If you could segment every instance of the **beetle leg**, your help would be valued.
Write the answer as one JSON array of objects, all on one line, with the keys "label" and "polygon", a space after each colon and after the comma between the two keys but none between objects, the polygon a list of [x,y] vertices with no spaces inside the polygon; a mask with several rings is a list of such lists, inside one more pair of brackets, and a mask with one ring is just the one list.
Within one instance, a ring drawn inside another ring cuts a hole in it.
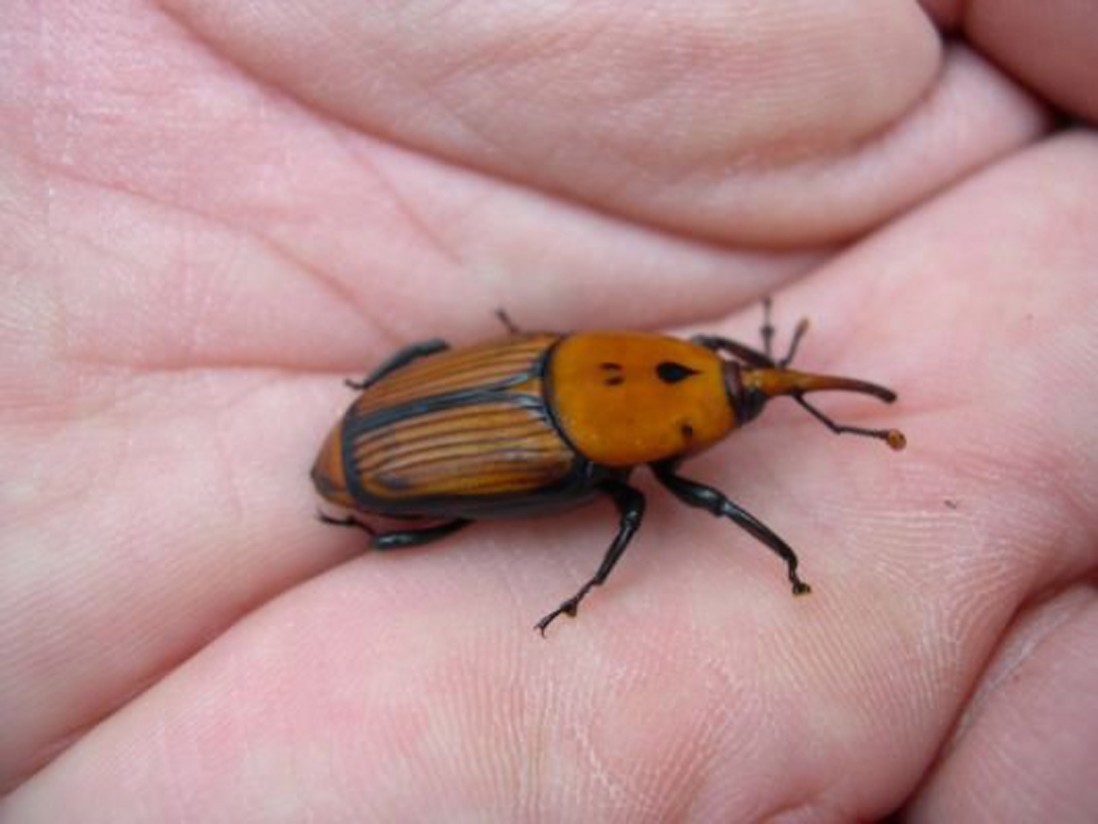
[{"label": "beetle leg", "polygon": [[449,344],[445,341],[438,338],[412,344],[400,350],[378,367],[361,381],[345,380],[345,384],[352,389],[360,391],[369,387],[382,378],[403,367],[415,360],[449,349]]},{"label": "beetle leg", "polygon": [[446,522],[415,530],[396,530],[388,532],[379,532],[369,525],[350,515],[343,518],[336,518],[319,511],[316,518],[323,523],[336,526],[361,529],[371,536],[371,547],[380,550],[387,550],[422,545],[449,535],[472,522],[468,519],[456,518]]},{"label": "beetle leg", "polygon": [[775,331],[772,321],[772,298],[768,295],[763,298],[763,307],[764,317],[762,326],[760,328],[760,333],[763,343],[763,350],[768,360],[773,361],[772,343]]},{"label": "beetle leg", "polygon": [[[772,300],[770,296],[766,296],[763,301],[764,320],[759,332],[763,342],[765,355],[773,362],[773,341],[775,333],[775,328],[772,322]],[[803,317],[796,326],[789,345],[786,355],[776,362],[777,367],[785,369],[794,358],[799,345],[809,326],[809,319]]]},{"label": "beetle leg", "polygon": [[720,491],[700,483],[686,479],[676,474],[671,464],[653,464],[652,469],[660,483],[686,504],[707,510],[715,516],[729,518],[778,555],[786,564],[794,596],[811,592],[810,586],[801,580],[797,573],[798,559],[793,549],[767,526],[741,507],[731,501]]},{"label": "beetle leg", "polygon": [[428,543],[447,536],[472,523],[471,519],[456,518],[440,524],[415,530],[400,530],[375,534],[371,543],[373,547],[379,550],[386,550],[416,546]]},{"label": "beetle leg", "polygon": [[730,339],[714,335],[700,334],[690,337],[691,342],[715,352],[724,352],[732,355],[749,365],[762,368],[772,368],[776,365],[768,355],[744,344]]},{"label": "beetle leg", "polygon": [[518,335],[522,334],[522,330],[515,324],[506,311],[502,308],[497,308],[495,312],[496,316],[506,328],[511,335]]},{"label": "beetle leg", "polygon": [[801,341],[810,326],[807,318],[802,318],[795,329],[786,355],[776,362],[773,355],[773,342],[775,330],[771,320],[771,300],[768,296],[763,302],[764,308],[764,320],[759,332],[763,342],[763,352],[744,344],[721,336],[702,334],[693,336],[689,339],[694,343],[716,352],[725,352],[752,366],[767,368],[787,368],[792,361]]},{"label": "beetle leg", "polygon": [[631,539],[641,524],[645,509],[645,498],[641,492],[620,481],[609,481],[601,487],[612,499],[620,512],[620,526],[618,532],[606,553],[595,575],[585,583],[575,595],[561,603],[559,607],[538,621],[535,627],[544,636],[548,625],[563,613],[574,618],[580,603],[592,587],[603,584],[628,545]]},{"label": "beetle leg", "polygon": [[326,514],[318,509],[315,516],[318,521],[327,525],[351,528],[356,528],[366,532],[373,537],[377,534],[375,530],[367,524],[349,515],[342,518],[337,518]]},{"label": "beetle leg", "polygon": [[777,362],[778,367],[783,369],[789,366],[795,357],[798,347],[805,334],[809,328],[809,321],[807,317],[802,317],[796,326],[786,354],[782,359]]}]

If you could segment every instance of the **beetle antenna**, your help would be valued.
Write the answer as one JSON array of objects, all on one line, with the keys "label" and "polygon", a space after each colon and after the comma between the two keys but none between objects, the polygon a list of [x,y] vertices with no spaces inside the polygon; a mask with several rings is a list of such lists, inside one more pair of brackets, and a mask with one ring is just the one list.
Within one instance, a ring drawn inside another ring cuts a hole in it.
[{"label": "beetle antenna", "polygon": [[757,368],[741,370],[740,375],[741,384],[746,392],[763,401],[780,396],[789,396],[816,418],[834,432],[856,434],[884,441],[894,450],[903,449],[907,441],[898,429],[869,429],[836,423],[803,398],[806,393],[817,391],[846,391],[869,395],[888,403],[894,402],[897,396],[892,390],[870,382],[844,377],[806,373],[784,368]]},{"label": "beetle antenna", "polygon": [[836,423],[799,394],[795,394],[792,398],[802,407],[836,434],[846,433],[859,435],[885,441],[894,450],[902,450],[906,445],[906,437],[898,429],[873,429],[841,424]]}]

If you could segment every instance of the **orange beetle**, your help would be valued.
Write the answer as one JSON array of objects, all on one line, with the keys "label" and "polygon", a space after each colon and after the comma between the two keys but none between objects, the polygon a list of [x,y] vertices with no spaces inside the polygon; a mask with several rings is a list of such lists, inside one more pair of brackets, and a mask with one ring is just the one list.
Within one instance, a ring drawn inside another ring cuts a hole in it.
[{"label": "orange beetle", "polygon": [[757,416],[770,398],[788,395],[835,433],[852,433],[882,440],[898,450],[906,444],[899,430],[869,429],[835,423],[804,398],[805,393],[823,390],[857,391],[891,403],[897,396],[887,388],[860,380],[799,372],[788,368],[808,323],[799,323],[786,356],[776,361],[771,354],[772,329],[767,300],[762,352],[721,336],[701,335],[686,341],[661,335],[635,332],[522,333],[500,312],[510,334],[505,339],[456,351],[437,338],[401,350],[361,382],[346,382],[361,393],[325,440],[311,472],[318,493],[328,501],[356,513],[442,522],[381,533],[354,517],[317,516],[326,523],[364,529],[379,550],[417,545],[441,538],[478,519],[554,512],[607,494],[620,512],[620,528],[597,571],[578,591],[535,625],[542,633],[559,614],[573,615],[591,587],[603,584],[643,520],[645,497],[627,482],[636,465],[648,464],[658,481],[683,502],[731,519],[783,559],[795,595],[811,591],[797,574],[798,559],[791,547],[768,527],[717,490],[678,475],[677,466],[685,458],[707,448]]}]

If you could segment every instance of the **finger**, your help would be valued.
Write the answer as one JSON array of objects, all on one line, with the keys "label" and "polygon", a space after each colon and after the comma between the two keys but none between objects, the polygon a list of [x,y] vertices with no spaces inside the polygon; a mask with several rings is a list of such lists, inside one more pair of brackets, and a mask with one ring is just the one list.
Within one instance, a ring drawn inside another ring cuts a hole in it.
[{"label": "finger", "polygon": [[[13,261],[49,273],[48,284],[19,284],[64,320],[70,352],[82,362],[124,359],[131,367],[277,367],[359,371],[366,359],[427,333],[475,337],[497,332],[492,312],[504,304],[528,326],[572,328],[597,322],[650,327],[714,313],[806,270],[826,250],[810,247],[783,253],[733,248],[652,227],[370,138],[286,101],[285,93],[232,70],[170,18],[154,12],[76,20],[14,5],[9,16],[11,47],[0,52],[0,71],[11,80],[0,88],[4,125],[4,181],[15,207],[4,215]],[[43,82],[52,77],[62,84],[95,77],[72,93],[47,95]],[[50,51],[35,33],[41,26],[67,48]],[[46,238],[58,248],[53,256],[42,253]]]},{"label": "finger", "polygon": [[923,3],[943,26],[960,31],[976,49],[1001,66],[1013,76],[1068,113],[1094,121],[1098,118],[1098,92],[1093,81],[1094,67],[1098,62],[1098,29],[1095,25],[1095,8],[1093,4],[1060,0],[1037,4],[1022,0],[958,3],[954,0],[933,0]]},{"label": "finger", "polygon": [[[726,242],[793,245],[845,239],[1027,139],[1043,128],[1033,106],[1016,92],[957,96],[937,83],[955,78],[942,70],[939,37],[915,4],[691,4],[652,4],[640,18],[618,4],[588,4],[559,12],[463,2],[443,14],[387,11],[363,16],[355,4],[313,3],[283,16],[178,0],[174,12],[229,58],[316,108],[373,135],[662,228]],[[919,128],[942,135],[938,140],[905,136],[904,121],[929,103],[932,117]],[[846,161],[865,154],[873,175],[854,173]],[[344,33],[335,43],[327,35],[335,29]]]},{"label": "finger", "polygon": [[1085,584],[1059,592],[1019,614],[985,671],[971,701],[923,788],[909,805],[908,814],[918,820],[1008,820],[1024,809],[1027,815],[1046,820],[1086,820],[1098,804],[1095,782],[1093,744],[1098,738],[1098,717],[1094,712],[1093,696],[1098,693],[1098,661],[1089,653],[1098,643],[1098,616],[1092,587]]}]

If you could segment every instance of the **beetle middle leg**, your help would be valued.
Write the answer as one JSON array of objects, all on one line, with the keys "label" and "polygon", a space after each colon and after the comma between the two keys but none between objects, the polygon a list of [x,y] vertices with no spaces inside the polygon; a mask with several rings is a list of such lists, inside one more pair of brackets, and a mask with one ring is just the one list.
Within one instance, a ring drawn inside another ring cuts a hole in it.
[{"label": "beetle middle leg", "polygon": [[612,499],[620,512],[620,524],[619,531],[607,551],[595,575],[585,583],[575,595],[561,603],[559,607],[538,621],[535,627],[544,636],[548,625],[563,613],[574,618],[580,603],[592,587],[603,584],[628,545],[631,539],[641,524],[645,509],[645,498],[641,492],[620,481],[611,481],[604,484],[603,489]]},{"label": "beetle middle leg", "polygon": [[449,349],[449,344],[441,339],[431,339],[412,344],[400,350],[374,370],[361,381],[345,380],[345,384],[350,388],[359,391],[364,390],[386,376],[402,368],[413,361]]},{"label": "beetle middle leg", "polygon": [[707,510],[716,517],[727,517],[769,548],[785,561],[794,596],[811,592],[811,587],[800,578],[797,571],[799,561],[795,552],[787,543],[757,518],[731,501],[720,491],[708,486],[682,477],[676,474],[671,464],[652,464],[652,469],[658,481],[685,504]]},{"label": "beetle middle leg", "polygon": [[386,532],[379,532],[368,524],[350,515],[343,518],[337,518],[318,511],[317,519],[323,523],[341,527],[356,528],[366,532],[371,536],[370,546],[379,550],[387,550],[422,545],[443,538],[472,523],[470,519],[456,518],[442,523],[419,529],[397,530]]}]

